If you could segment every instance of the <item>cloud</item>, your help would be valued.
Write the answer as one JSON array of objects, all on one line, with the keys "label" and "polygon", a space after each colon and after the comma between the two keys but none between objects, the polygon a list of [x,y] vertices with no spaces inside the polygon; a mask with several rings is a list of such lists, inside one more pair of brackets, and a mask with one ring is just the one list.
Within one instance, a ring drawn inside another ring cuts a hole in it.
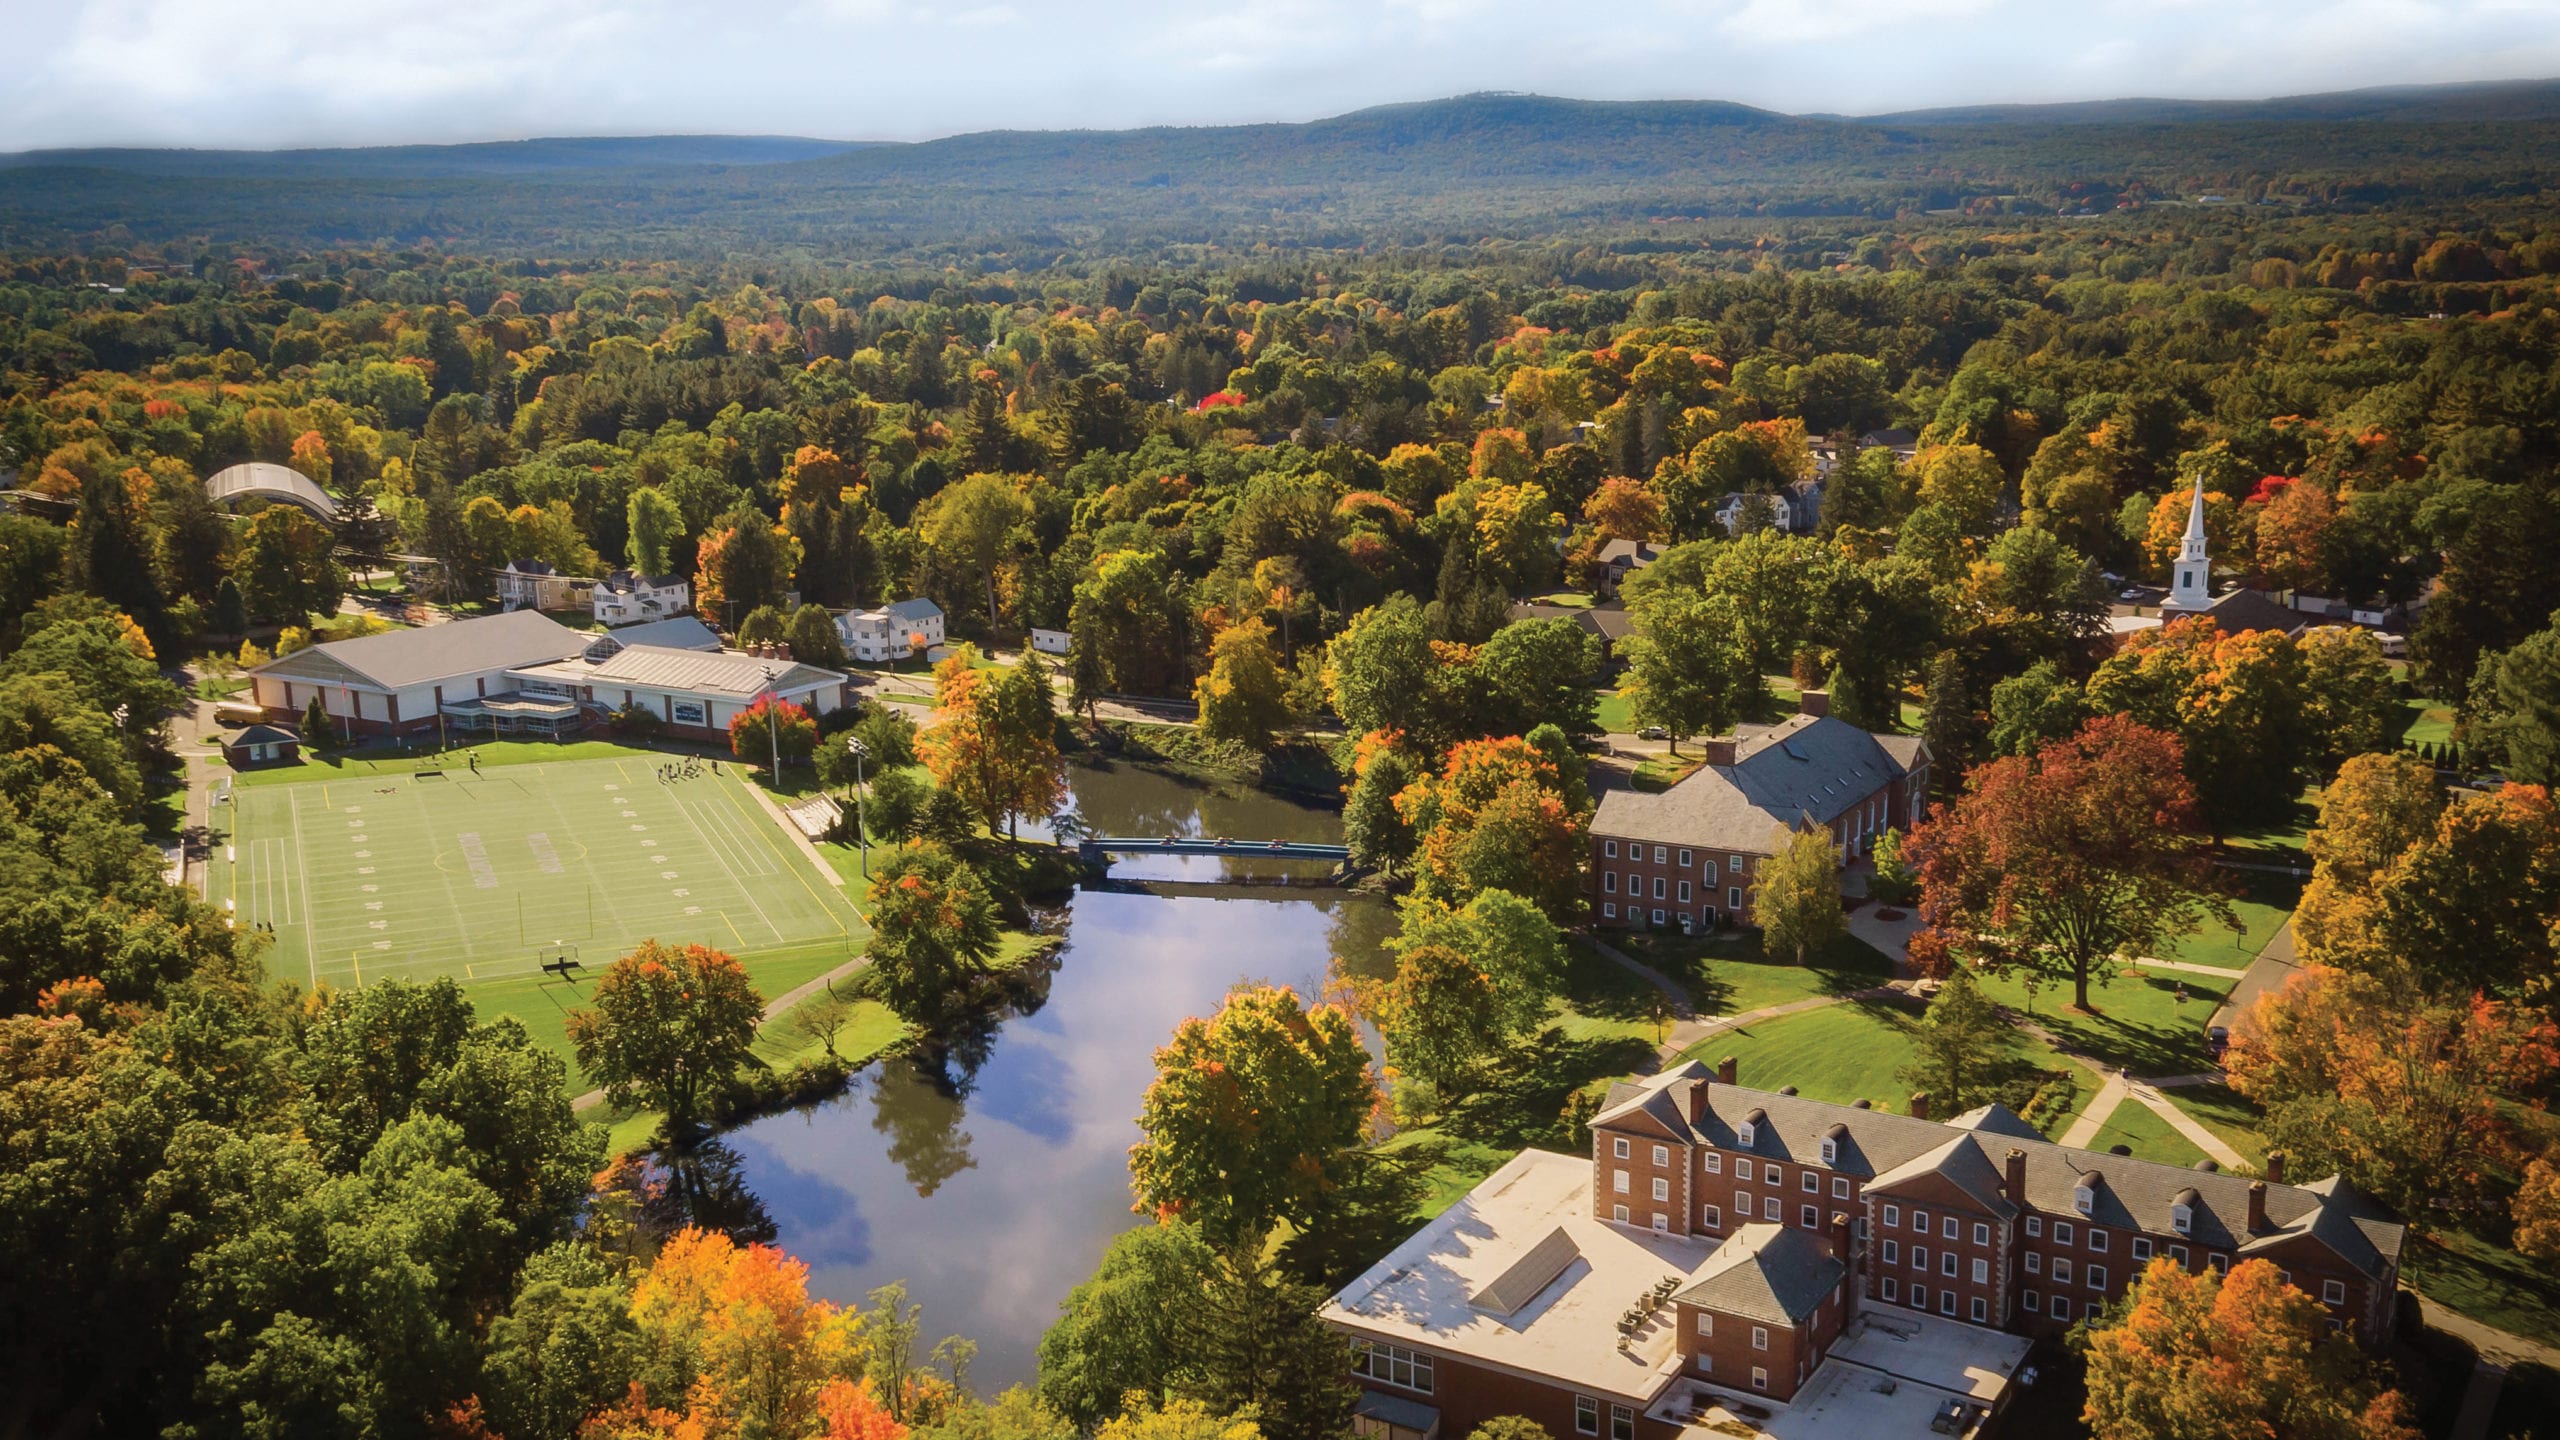
[{"label": "cloud", "polygon": [[993,127],[1105,127],[1312,118],[1362,106],[1495,88],[1608,98],[1720,97],[1787,111],[1874,112],[1915,106],[2156,94],[2249,96],[2405,82],[2560,73],[2560,0],[1610,0],[1581,6],[1516,0],[1272,0],[1224,7],[1168,0],[736,0],[714,7],[674,0],[562,0],[531,10],[512,0],[441,0],[431,8],[369,0],[0,0],[16,63],[0,74],[0,149],[91,144],[258,146],[449,141],[547,134],[714,132],[909,139]]}]

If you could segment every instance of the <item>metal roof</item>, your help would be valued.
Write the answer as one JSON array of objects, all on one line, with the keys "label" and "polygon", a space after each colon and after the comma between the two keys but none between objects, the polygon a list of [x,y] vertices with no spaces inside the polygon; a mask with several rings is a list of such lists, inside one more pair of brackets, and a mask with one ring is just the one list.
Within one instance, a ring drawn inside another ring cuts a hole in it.
[{"label": "metal roof", "polygon": [[531,609],[320,644],[257,666],[249,673],[315,683],[365,686],[386,691],[430,684],[450,678],[513,669],[577,655],[588,638]]},{"label": "metal roof", "polygon": [[582,679],[588,684],[610,684],[749,698],[774,688],[785,692],[843,682],[844,674],[792,661],[767,660],[736,652],[704,652],[646,645],[629,646],[608,659],[584,670]]},{"label": "metal roof", "polygon": [[225,468],[208,477],[204,483],[208,496],[218,505],[237,498],[263,498],[297,504],[330,522],[336,519],[338,504],[318,483],[287,466],[255,460]]}]

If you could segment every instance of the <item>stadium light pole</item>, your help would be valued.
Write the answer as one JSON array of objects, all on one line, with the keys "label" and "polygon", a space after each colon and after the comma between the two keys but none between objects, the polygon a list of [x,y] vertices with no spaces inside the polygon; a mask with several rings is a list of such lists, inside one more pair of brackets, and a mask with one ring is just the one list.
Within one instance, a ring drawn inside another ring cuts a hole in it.
[{"label": "stadium light pole", "polygon": [[868,749],[859,735],[848,735],[847,747],[855,762],[857,769],[855,796],[857,812],[857,840],[862,876],[867,879],[867,825],[864,817],[862,788],[863,782],[863,763]]},{"label": "stadium light pole", "polygon": [[768,665],[763,672],[766,683],[767,723],[771,757],[771,777],[776,790],[780,788],[778,737],[780,699],[776,685],[776,672]]}]

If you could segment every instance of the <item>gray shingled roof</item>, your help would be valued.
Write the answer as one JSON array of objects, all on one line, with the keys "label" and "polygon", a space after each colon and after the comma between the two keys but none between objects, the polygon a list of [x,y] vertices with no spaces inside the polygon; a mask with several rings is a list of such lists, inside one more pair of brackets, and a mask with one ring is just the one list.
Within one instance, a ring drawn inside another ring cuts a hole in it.
[{"label": "gray shingled roof", "polygon": [[[2253,1236],[2246,1230],[2251,1177],[2202,1171],[2053,1144],[2000,1107],[1985,1107],[1947,1124],[1716,1082],[1710,1069],[1693,1061],[1639,1081],[1613,1085],[1593,1126],[1640,1113],[1677,1138],[1859,1178],[1869,1193],[1881,1193],[1926,1171],[1946,1175],[1974,1193],[1987,1173],[1995,1195],[2004,1191],[2006,1153],[2015,1147],[2027,1157],[2025,1199],[2036,1211],[2066,1216],[2077,1215],[2076,1190],[2084,1173],[2099,1175],[2089,1219],[2105,1225],[2175,1236],[2172,1210],[2182,1192],[2194,1191],[2189,1238],[2206,1247],[2261,1249],[2287,1239],[2311,1236],[2363,1273],[2378,1276],[2401,1251],[2406,1228],[2337,1176],[2308,1185],[2267,1185],[2268,1229]],[[1836,1126],[1844,1126],[1831,1164],[1821,1161],[1821,1140]],[[1738,1145],[1738,1125],[1758,1113],[1753,1145]],[[1702,1107],[1693,1095],[1704,1086]]]},{"label": "gray shingled roof", "polygon": [[1575,607],[1524,602],[1513,604],[1509,618],[1514,622],[1528,620],[1565,619],[1613,645],[1632,630],[1631,614],[1618,602],[1612,601],[1585,607]]},{"label": "gray shingled roof", "polygon": [[355,684],[390,690],[429,684],[446,678],[538,664],[578,654],[589,638],[535,611],[526,610],[325,643],[268,662],[249,673],[286,679],[331,684]]},{"label": "gray shingled roof", "polygon": [[1875,736],[1832,716],[1798,715],[1777,726],[1745,730],[1738,739],[1734,764],[1702,767],[1665,791],[1612,790],[1602,798],[1590,827],[1595,834],[1720,850],[1765,853],[1775,829],[1810,824],[1828,824],[1888,782],[1907,774],[1923,752],[1916,737]]},{"label": "gray shingled roof", "polygon": [[1675,1300],[1718,1312],[1789,1326],[1812,1315],[1837,1289],[1847,1269],[1812,1232],[1766,1223],[1743,1225],[1692,1274],[1688,1283],[1674,1294]]},{"label": "gray shingled roof", "polygon": [[928,598],[916,597],[888,604],[884,610],[893,619],[912,622],[942,617],[943,612],[940,606]]}]

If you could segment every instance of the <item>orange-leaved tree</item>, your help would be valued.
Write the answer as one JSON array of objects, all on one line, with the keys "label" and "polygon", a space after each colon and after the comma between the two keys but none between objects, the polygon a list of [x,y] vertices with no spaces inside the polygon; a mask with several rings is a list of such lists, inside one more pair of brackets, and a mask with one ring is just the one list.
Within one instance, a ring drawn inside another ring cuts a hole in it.
[{"label": "orange-leaved tree", "polygon": [[610,1103],[625,1107],[644,1105],[665,1111],[670,1132],[681,1136],[701,1118],[706,1101],[747,1061],[765,1003],[736,959],[699,944],[675,948],[650,939],[610,965],[596,983],[591,1006],[571,1011],[566,1027],[579,1067],[603,1086]]},{"label": "orange-leaved tree", "polygon": [[1418,838],[1417,894],[1454,906],[1487,889],[1502,889],[1531,899],[1561,925],[1577,919],[1581,898],[1580,866],[1586,846],[1587,794],[1555,754],[1522,736],[1462,742],[1452,748],[1438,775],[1425,775],[1395,797],[1395,810]]},{"label": "orange-leaved tree", "polygon": [[1908,849],[1920,856],[1921,916],[1958,958],[2002,968],[2014,967],[2070,979],[2078,1008],[2090,1009],[2089,984],[2118,954],[2147,954],[2209,914],[2232,924],[2231,904],[2218,891],[2177,738],[2119,716],[2103,716],[2030,756],[2005,757],[1974,769],[1962,798],[1915,829]]},{"label": "orange-leaved tree", "polygon": [[[754,1243],[741,1248],[724,1233],[689,1228],[674,1236],[634,1287],[631,1312],[656,1371],[653,1399],[670,1406],[682,1400],[686,1421],[701,1426],[705,1434],[832,1435],[838,1414],[861,1424],[860,1401],[868,1398],[868,1382],[852,1386],[865,1361],[858,1315],[807,1293],[807,1265],[777,1248]],[[844,1434],[874,1436],[879,1433],[854,1427]],[[895,1440],[895,1429],[877,1440]]]},{"label": "orange-leaved tree", "polygon": [[2157,1440],[2164,1435],[2216,1440],[2417,1440],[2403,1396],[2380,1385],[2351,1341],[2328,1330],[2328,1314],[2318,1302],[2283,1281],[2275,1266],[2263,1260],[2247,1260],[2224,1275],[2188,1272],[2166,1256],[2152,1260],[2117,1307],[2087,1329],[2087,1398],[2082,1418],[2095,1440]]},{"label": "orange-leaved tree", "polygon": [[818,725],[805,707],[764,694],[733,716],[728,728],[733,756],[750,765],[771,764],[777,754],[782,764],[806,762],[813,755],[819,736]]},{"label": "orange-leaved tree", "polygon": [[1064,771],[1055,738],[1056,715],[1046,669],[1032,656],[999,674],[978,668],[975,649],[964,644],[935,668],[937,717],[918,739],[917,753],[934,777],[993,826],[1017,830],[1020,817],[1049,815],[1064,796]]}]

